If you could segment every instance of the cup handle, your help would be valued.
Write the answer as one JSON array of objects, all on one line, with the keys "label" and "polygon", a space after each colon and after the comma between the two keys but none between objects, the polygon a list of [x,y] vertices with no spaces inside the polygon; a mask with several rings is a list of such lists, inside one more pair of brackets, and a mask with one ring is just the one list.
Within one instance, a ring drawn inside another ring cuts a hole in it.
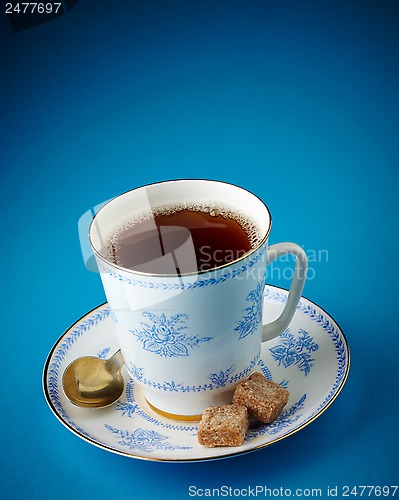
[{"label": "cup handle", "polygon": [[272,245],[267,250],[267,258],[266,262],[270,264],[276,259],[287,254],[293,254],[296,258],[296,263],[294,275],[284,309],[278,318],[269,324],[263,325],[262,338],[262,342],[269,340],[281,334],[288,326],[292,319],[301,296],[306,278],[308,264],[308,260],[306,254],[302,248],[296,244],[287,242]]}]

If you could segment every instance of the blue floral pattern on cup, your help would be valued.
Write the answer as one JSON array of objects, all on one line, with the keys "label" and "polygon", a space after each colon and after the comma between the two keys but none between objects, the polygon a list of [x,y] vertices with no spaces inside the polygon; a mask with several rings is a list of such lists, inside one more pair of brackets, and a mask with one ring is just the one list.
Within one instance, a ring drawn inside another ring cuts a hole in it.
[{"label": "blue floral pattern on cup", "polygon": [[130,330],[138,341],[142,342],[144,349],[160,356],[167,357],[189,356],[189,350],[197,346],[202,342],[208,342],[213,337],[207,337],[199,338],[194,335],[189,335],[181,332],[189,327],[184,324],[188,318],[188,314],[177,314],[167,318],[164,313],[158,316],[150,312],[143,312],[142,316],[151,320],[147,323],[141,322],[142,328],[138,329]]},{"label": "blue floral pattern on cup", "polygon": [[130,362],[129,367],[129,372],[132,377],[142,384],[166,392],[179,392],[186,393],[210,391],[226,386],[228,384],[233,384],[247,376],[258,362],[260,354],[257,354],[251,361],[242,371],[235,373],[234,365],[217,373],[209,373],[206,378],[211,381],[198,385],[190,385],[179,383],[174,380],[163,381],[157,380],[152,380],[145,377],[145,369],[142,367],[138,367]]},{"label": "blue floral pattern on cup", "polygon": [[232,279],[236,278],[249,270],[265,256],[266,249],[263,245],[258,251],[254,253],[253,257],[244,264],[235,268],[231,271],[227,272],[215,277],[208,277],[203,279],[187,280],[176,282],[147,281],[146,279],[141,279],[133,278],[124,272],[124,274],[118,273],[108,266],[106,266],[100,261],[97,262],[100,272],[106,273],[109,276],[118,281],[134,286],[158,290],[187,290],[207,287],[208,286],[214,286]]},{"label": "blue floral pattern on cup", "polygon": [[216,388],[223,387],[228,383],[230,375],[235,371],[233,365],[226,370],[222,370],[217,374],[218,373],[213,373],[208,376],[208,377],[213,383],[215,387]]},{"label": "blue floral pattern on cup", "polygon": [[238,325],[234,330],[239,332],[239,339],[242,339],[254,333],[257,329],[262,320],[262,312],[263,298],[264,282],[260,282],[262,283],[258,283],[257,287],[250,292],[246,298],[247,301],[251,301],[252,305],[244,309],[244,317],[240,321]]}]

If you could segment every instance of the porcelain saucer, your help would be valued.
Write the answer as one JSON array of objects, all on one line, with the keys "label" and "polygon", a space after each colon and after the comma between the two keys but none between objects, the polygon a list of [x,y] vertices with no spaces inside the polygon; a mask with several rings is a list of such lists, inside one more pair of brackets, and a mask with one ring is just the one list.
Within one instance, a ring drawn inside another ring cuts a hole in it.
[{"label": "porcelain saucer", "polygon": [[[335,321],[322,308],[302,297],[288,329],[279,337],[263,344],[260,358],[256,367],[265,377],[278,383],[290,390],[290,399],[282,414],[272,424],[251,423],[244,444],[239,447],[222,447],[210,449],[199,445],[197,439],[197,422],[183,422],[162,417],[148,406],[138,387],[123,368],[122,373],[125,379],[125,391],[119,400],[110,407],[96,410],[79,408],[71,404],[64,395],[61,384],[63,372],[70,362],[81,356],[94,355],[104,358],[109,356],[118,349],[108,305],[104,304],[89,312],[68,329],[56,343],[49,354],[44,367],[43,386],[46,399],[55,416],[72,432],[84,440],[105,450],[134,458],[171,462],[196,461],[225,458],[260,449],[287,437],[300,430],[317,418],[337,397],[344,385],[348,375],[350,362],[349,347],[345,336]],[[265,290],[265,306],[264,322],[270,322],[278,316],[286,302],[288,291],[268,285]]]}]

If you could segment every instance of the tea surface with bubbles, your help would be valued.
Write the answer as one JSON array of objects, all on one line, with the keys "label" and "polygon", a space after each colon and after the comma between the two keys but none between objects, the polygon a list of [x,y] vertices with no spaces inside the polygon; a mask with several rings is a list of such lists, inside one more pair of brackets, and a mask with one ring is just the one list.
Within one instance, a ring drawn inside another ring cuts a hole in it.
[{"label": "tea surface with bubbles", "polygon": [[103,250],[106,259],[124,268],[150,274],[182,275],[190,273],[207,271],[225,265],[238,259],[257,246],[259,239],[258,232],[254,224],[244,217],[218,208],[203,210],[188,208],[179,209],[175,208],[157,212],[127,224],[117,230],[107,242]]}]

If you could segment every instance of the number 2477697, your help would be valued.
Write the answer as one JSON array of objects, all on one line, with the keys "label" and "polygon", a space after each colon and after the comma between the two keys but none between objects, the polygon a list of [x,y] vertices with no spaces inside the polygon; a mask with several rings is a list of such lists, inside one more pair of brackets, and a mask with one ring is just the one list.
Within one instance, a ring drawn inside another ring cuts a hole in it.
[{"label": "number 2477697", "polygon": [[5,3],[5,14],[32,14],[36,13],[43,14],[50,14],[52,13],[57,14],[62,4],[49,2],[44,3],[26,2],[20,2],[16,3]]}]

